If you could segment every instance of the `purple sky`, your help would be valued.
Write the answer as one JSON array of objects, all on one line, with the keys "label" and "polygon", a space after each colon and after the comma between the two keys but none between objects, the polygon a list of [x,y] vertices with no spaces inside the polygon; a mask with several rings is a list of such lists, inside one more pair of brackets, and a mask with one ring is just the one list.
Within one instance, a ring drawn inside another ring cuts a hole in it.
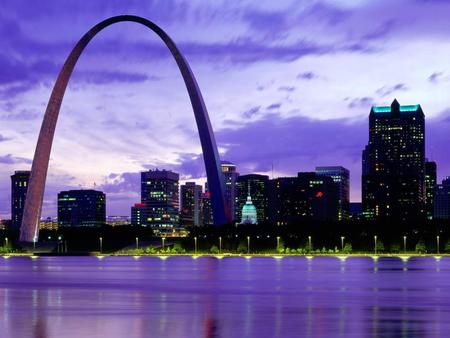
[{"label": "purple sky", "polygon": [[[133,14],[148,18],[165,29],[184,53],[196,76],[208,108],[222,157],[235,163],[242,174],[254,172],[271,174],[273,164],[275,176],[294,175],[299,171],[313,170],[317,165],[342,165],[351,170],[351,200],[360,201],[361,152],[368,138],[368,115],[371,105],[387,105],[396,97],[401,104],[421,104],[427,117],[427,157],[437,161],[439,178],[450,174],[450,163],[446,147],[450,140],[450,73],[448,57],[450,53],[450,5],[448,1],[405,0],[299,1],[105,1],[32,1],[4,0],[0,10],[0,217],[9,217],[10,175],[15,170],[29,169],[45,107],[60,67],[76,41],[94,24],[112,15]],[[177,68],[165,47],[147,28],[131,23],[122,23],[108,28],[97,36],[80,59],[62,105],[50,165],[43,215],[55,215],[56,192],[63,189],[95,186],[107,192],[108,214],[129,214],[130,205],[139,201],[139,171],[148,168],[166,168],[179,171],[183,178],[204,182],[204,168],[194,119],[187,93]]]}]

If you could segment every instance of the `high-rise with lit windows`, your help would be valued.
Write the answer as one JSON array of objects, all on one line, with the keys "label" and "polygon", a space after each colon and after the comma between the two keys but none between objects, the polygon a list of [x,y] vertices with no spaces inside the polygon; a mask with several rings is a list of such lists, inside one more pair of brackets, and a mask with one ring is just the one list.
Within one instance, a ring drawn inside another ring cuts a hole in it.
[{"label": "high-rise with lit windows", "polygon": [[15,171],[14,175],[11,176],[11,208],[12,228],[19,228],[21,225],[23,214],[23,212],[30,174],[30,171]]},{"label": "high-rise with lit windows", "polygon": [[436,162],[430,161],[425,161],[425,193],[426,197],[425,202],[425,208],[426,216],[429,220],[433,219],[434,207],[434,196],[435,190],[437,183],[437,167]]},{"label": "high-rise with lit windows", "polygon": [[181,219],[181,223],[185,226],[200,226],[202,222],[202,186],[198,185],[194,182],[186,182],[186,184],[180,186],[180,191],[181,199],[180,197],[181,206],[180,211]]},{"label": "high-rise with lit windows", "polygon": [[435,189],[434,200],[434,218],[439,220],[450,220],[450,177],[445,178],[441,184],[436,185]]},{"label": "high-rise with lit windows", "polygon": [[141,202],[148,209],[145,211],[147,219],[142,223],[153,228],[157,228],[163,233],[165,228],[169,230],[179,225],[179,174],[171,171],[163,170],[152,170],[141,173]]},{"label": "high-rise with lit windows", "polygon": [[71,190],[58,192],[58,227],[97,227],[104,226],[106,222],[106,197],[103,192],[94,190]]},{"label": "high-rise with lit windows", "polygon": [[369,142],[363,152],[362,185],[362,192],[363,214],[368,219],[386,219],[402,221],[415,220],[425,215],[425,123],[424,114],[420,105],[401,105],[395,99],[390,106],[373,106],[369,116]]},{"label": "high-rise with lit windows", "polygon": [[345,220],[349,218],[350,214],[350,174],[349,170],[341,166],[323,166],[319,167],[316,167],[315,173],[319,176],[331,177],[336,184],[337,184],[338,190],[339,199],[338,220]]},{"label": "high-rise with lit windows", "polygon": [[225,198],[231,217],[231,219],[235,219],[235,215],[236,213],[235,209],[236,205],[236,185],[239,174],[236,169],[236,165],[228,161],[221,161],[221,169],[225,179]]}]

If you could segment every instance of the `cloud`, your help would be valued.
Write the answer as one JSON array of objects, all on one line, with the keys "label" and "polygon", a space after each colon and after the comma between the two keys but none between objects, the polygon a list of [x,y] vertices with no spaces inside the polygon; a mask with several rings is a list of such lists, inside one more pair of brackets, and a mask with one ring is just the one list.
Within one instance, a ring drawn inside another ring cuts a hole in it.
[{"label": "cloud", "polygon": [[255,106],[245,111],[242,115],[245,118],[251,118],[259,112],[260,112],[261,106]]},{"label": "cloud", "polygon": [[376,90],[376,93],[382,97],[385,97],[390,95],[398,91],[406,91],[408,90],[407,86],[403,83],[399,83],[393,86],[384,86]]},{"label": "cloud", "polygon": [[13,156],[12,154],[8,154],[6,155],[0,156],[0,163],[3,164],[15,164],[22,163],[31,164],[32,162],[32,160],[26,158]]},{"label": "cloud", "polygon": [[297,88],[294,86],[280,86],[278,89],[278,91],[292,92]]},{"label": "cloud", "polygon": [[306,80],[310,80],[318,78],[318,75],[310,71],[308,72],[304,72],[297,75],[297,79]]},{"label": "cloud", "polygon": [[428,82],[429,81],[433,83],[437,83],[441,80],[443,75],[444,75],[444,72],[436,72],[432,73],[428,78]]},{"label": "cloud", "polygon": [[3,142],[11,140],[11,138],[6,137],[1,134],[0,135],[0,142]]},{"label": "cloud", "polygon": [[140,172],[125,172],[123,173],[112,173],[107,176],[104,181],[98,188],[106,193],[110,193],[112,194],[117,193],[140,192]]},{"label": "cloud", "polygon": [[375,102],[373,98],[372,97],[352,98],[347,97],[347,98],[344,99],[344,101],[348,101],[348,105],[346,105],[350,108],[366,108],[375,105]]},{"label": "cloud", "polygon": [[73,80],[78,80],[89,83],[98,84],[108,84],[114,82],[131,83],[135,83],[144,82],[149,80],[154,81],[158,81],[162,78],[155,76],[149,76],[145,74],[139,73],[128,72],[114,71],[108,71],[89,71],[75,72]]},{"label": "cloud", "polygon": [[274,103],[268,106],[267,107],[266,109],[269,110],[276,110],[280,108],[282,104],[280,103]]}]

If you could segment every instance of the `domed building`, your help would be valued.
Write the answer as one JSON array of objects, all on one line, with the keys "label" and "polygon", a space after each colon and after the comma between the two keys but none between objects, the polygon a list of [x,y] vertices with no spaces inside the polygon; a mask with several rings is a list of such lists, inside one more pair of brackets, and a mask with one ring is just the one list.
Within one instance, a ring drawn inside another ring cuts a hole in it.
[{"label": "domed building", "polygon": [[249,189],[246,203],[243,205],[242,209],[242,213],[241,224],[257,224],[257,212],[256,208],[252,202],[250,193]]}]

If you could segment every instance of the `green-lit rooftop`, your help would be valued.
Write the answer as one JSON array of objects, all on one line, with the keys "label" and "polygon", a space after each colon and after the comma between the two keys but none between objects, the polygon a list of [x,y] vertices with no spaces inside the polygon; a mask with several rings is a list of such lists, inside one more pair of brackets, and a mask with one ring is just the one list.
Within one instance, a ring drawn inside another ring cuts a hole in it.
[{"label": "green-lit rooftop", "polygon": [[[400,112],[414,112],[418,110],[419,110],[420,106],[421,105],[400,105]],[[378,113],[390,113],[392,109],[391,110],[391,106],[373,106],[372,108],[373,112]]]},{"label": "green-lit rooftop", "polygon": [[391,105],[392,106],[373,106],[371,110],[375,113],[391,113],[394,109],[394,111],[398,111],[401,113],[411,112],[415,112],[419,110],[420,109],[420,105],[400,105],[396,99],[394,99],[394,100]]}]

